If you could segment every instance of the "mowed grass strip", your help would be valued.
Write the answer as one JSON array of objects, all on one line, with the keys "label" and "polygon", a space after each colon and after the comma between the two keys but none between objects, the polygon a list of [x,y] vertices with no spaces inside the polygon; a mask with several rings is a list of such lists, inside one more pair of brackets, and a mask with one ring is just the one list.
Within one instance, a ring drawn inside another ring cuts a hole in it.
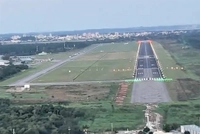
[{"label": "mowed grass strip", "polygon": [[127,79],[132,77],[133,67],[133,61],[127,60],[127,59],[125,60],[103,60],[99,61],[87,70],[81,75],[77,78],[77,81],[83,81],[88,80],[86,81],[95,80],[110,80]]},{"label": "mowed grass strip", "polygon": [[128,42],[128,44],[126,43],[116,43],[112,44],[112,43],[100,46],[101,47],[98,47],[91,52],[92,53],[109,52],[107,53],[112,52],[127,52],[135,50],[137,51],[138,44],[136,43],[138,42]]},{"label": "mowed grass strip", "polygon": [[84,61],[86,62],[80,61],[72,61],[68,64],[66,64],[55,70],[37,79],[33,81],[33,83],[37,83],[54,82],[66,82],[73,81],[74,78],[90,65],[94,62],[92,61]]},{"label": "mowed grass strip", "polygon": [[[163,70],[164,75],[168,78],[171,78],[175,80],[179,78],[188,78],[188,74],[182,70],[181,71],[181,66],[177,65],[176,61],[171,57],[170,53],[165,50],[159,43],[155,42],[153,42],[153,48],[154,48],[157,55],[160,63]],[[177,66],[180,69],[176,69]],[[170,68],[173,67],[173,69]]]},{"label": "mowed grass strip", "polygon": [[[48,82],[66,82],[73,81],[76,77],[75,81],[80,81],[101,80],[114,80],[131,78],[135,62],[135,58],[137,49],[137,43],[124,44],[122,43],[120,44],[115,44],[107,45],[99,47],[97,52],[95,53],[90,53],[83,57],[69,63],[65,64],[56,70],[33,81],[34,83],[43,82],[41,83]],[[102,49],[107,50],[111,49],[113,50],[109,52],[101,51]],[[120,51],[123,47],[124,52],[120,52]],[[132,50],[129,49],[132,48]],[[124,51],[126,50],[127,52]]]}]

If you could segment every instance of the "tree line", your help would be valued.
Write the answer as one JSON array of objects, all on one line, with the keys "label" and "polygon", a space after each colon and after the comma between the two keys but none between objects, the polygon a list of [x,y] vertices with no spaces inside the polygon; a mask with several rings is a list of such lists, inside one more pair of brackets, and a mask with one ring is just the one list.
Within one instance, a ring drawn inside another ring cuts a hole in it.
[{"label": "tree line", "polygon": [[0,81],[1,81],[9,77],[22,71],[23,70],[29,69],[28,68],[28,66],[26,65],[9,65],[7,66],[0,66]]},{"label": "tree line", "polygon": [[13,131],[17,134],[69,134],[67,133],[76,134],[83,134],[83,129],[85,128],[79,128],[78,122],[86,116],[87,116],[85,110],[81,110],[81,109],[78,110],[74,108],[68,108],[58,105],[47,104],[45,105],[24,106],[22,107],[11,105],[11,104],[10,100],[6,99],[0,99],[0,133],[3,134],[9,134],[13,133]]}]

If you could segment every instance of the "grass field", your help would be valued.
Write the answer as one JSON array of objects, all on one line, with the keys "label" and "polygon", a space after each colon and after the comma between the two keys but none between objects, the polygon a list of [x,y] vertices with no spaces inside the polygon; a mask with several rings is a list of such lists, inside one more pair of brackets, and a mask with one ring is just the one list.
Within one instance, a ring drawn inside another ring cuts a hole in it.
[{"label": "grass field", "polygon": [[[167,40],[158,41],[162,44],[155,42],[154,43],[154,48],[158,56],[165,75],[169,78],[173,78],[173,81],[169,82],[166,83],[169,93],[172,99],[175,101],[179,100],[180,101],[184,101],[192,99],[197,98],[200,96],[199,91],[200,91],[199,82],[200,74],[198,77],[198,73],[200,72],[199,66],[200,68],[200,63],[198,59],[200,58],[199,50],[193,48],[187,49],[182,49],[183,45],[184,44],[179,44],[175,41]],[[178,67],[180,69],[175,69],[171,69],[171,67],[175,68]],[[183,66],[183,70],[181,68],[182,68]]]},{"label": "grass field", "polygon": [[[163,70],[163,72],[167,78],[171,78],[175,80],[175,79],[182,78],[187,78],[189,74],[185,72],[180,68],[183,66],[177,65],[176,61],[172,58],[170,53],[163,48],[162,45],[156,42],[153,42],[153,46],[159,59],[159,61]],[[178,69],[175,68],[178,67]],[[173,66],[173,70],[172,68]]]},{"label": "grass field", "polygon": [[164,116],[164,122],[162,123],[172,124],[174,123],[180,125],[194,124],[199,125],[198,117],[200,117],[200,115],[199,111],[200,107],[199,100],[195,101],[191,101],[179,103],[168,104],[164,104],[160,105],[158,109],[157,108],[157,112]]},{"label": "grass field", "polygon": [[135,63],[135,59],[137,48],[137,44],[136,42],[132,42],[128,44],[119,43],[104,45],[97,48],[95,50],[88,54],[81,57],[76,60],[69,63],[65,64],[56,70],[35,80],[34,82],[38,83],[43,82],[57,82],[76,81],[80,81],[101,80],[110,80],[125,79],[130,78],[132,77],[133,69]]}]

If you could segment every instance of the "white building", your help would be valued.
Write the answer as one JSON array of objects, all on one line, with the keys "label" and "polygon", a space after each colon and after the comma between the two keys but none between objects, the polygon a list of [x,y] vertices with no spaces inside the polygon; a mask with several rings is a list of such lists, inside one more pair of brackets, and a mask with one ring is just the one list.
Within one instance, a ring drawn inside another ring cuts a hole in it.
[{"label": "white building", "polygon": [[189,134],[200,134],[200,127],[199,127],[195,125],[182,125],[181,128],[181,133],[185,133],[183,132],[188,131],[191,133]]},{"label": "white building", "polygon": [[42,52],[37,55],[41,56],[46,55],[48,54],[46,52]]},{"label": "white building", "polygon": [[8,66],[10,63],[10,61],[6,60],[0,60],[0,66]]}]

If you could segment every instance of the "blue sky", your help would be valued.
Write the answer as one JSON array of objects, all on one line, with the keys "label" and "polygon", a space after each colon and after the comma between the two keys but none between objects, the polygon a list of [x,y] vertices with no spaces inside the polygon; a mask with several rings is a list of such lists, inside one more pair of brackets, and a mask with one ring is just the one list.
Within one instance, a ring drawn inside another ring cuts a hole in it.
[{"label": "blue sky", "polygon": [[185,24],[200,24],[200,0],[0,0],[0,33],[7,33],[20,32],[24,33],[29,32],[34,32],[68,30],[74,30],[104,28],[114,28],[127,27],[148,26],[168,25]]}]

